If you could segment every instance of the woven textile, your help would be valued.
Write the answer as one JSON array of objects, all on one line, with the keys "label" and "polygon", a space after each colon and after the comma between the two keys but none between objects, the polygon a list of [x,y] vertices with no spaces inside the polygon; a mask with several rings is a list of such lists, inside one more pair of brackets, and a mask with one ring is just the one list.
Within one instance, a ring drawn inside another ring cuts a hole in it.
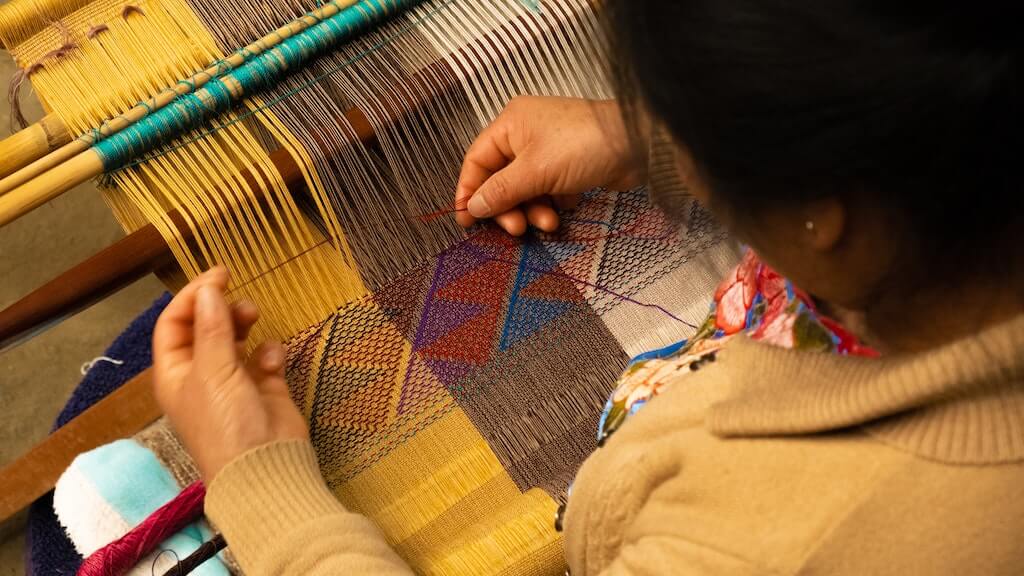
[{"label": "woven textile", "polygon": [[[294,397],[310,421],[312,435],[327,482],[345,505],[372,518],[401,553],[419,571],[445,573],[554,573],[562,569],[561,544],[551,520],[577,467],[596,446],[595,428],[605,399],[628,358],[623,334],[646,327],[677,340],[693,332],[679,305],[683,300],[641,301],[636,297],[669,280],[699,257],[727,263],[733,253],[711,221],[697,212],[686,230],[675,230],[648,202],[643,191],[591,193],[558,235],[515,239],[487,227],[365,298],[351,303],[291,341],[288,374]],[[688,269],[698,286],[717,271],[711,267]]]}]

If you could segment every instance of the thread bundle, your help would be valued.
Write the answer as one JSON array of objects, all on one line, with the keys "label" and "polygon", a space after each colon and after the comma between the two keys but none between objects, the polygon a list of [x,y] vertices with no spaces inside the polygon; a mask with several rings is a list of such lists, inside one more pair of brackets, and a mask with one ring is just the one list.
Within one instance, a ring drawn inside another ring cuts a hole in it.
[{"label": "thread bundle", "polygon": [[135,566],[165,540],[201,517],[206,490],[202,482],[195,482],[187,487],[174,499],[159,508],[144,521],[122,537],[97,551],[84,560],[78,571],[78,576],[119,576],[124,574]]}]

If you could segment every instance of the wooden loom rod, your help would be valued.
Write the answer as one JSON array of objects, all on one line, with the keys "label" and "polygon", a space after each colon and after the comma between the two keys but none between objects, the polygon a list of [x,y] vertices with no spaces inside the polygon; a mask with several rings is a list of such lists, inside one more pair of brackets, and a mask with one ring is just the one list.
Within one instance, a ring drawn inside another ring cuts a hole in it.
[{"label": "wooden loom rod", "polygon": [[[60,118],[51,113],[39,122],[0,142],[0,196],[86,151],[100,140],[125,129],[157,110],[162,109],[178,97],[196,91],[212,79],[232,70],[307,28],[356,4],[360,0],[333,0],[320,8],[283,26],[202,70],[166,89],[122,114],[102,123],[95,134],[88,132],[73,140]],[[4,151],[15,152],[17,145],[32,144],[6,158]]]},{"label": "wooden loom rod", "polygon": [[[0,179],[5,177],[32,163],[57,147],[66,143],[70,137],[62,121],[55,114],[48,114],[38,122],[0,141]],[[2,192],[5,179],[0,181],[0,195]]]},{"label": "wooden loom rod", "polygon": [[112,135],[67,161],[0,196],[0,226],[5,225],[81,183],[124,165],[168,139],[201,125],[207,119],[225,112],[239,100],[270,87],[291,69],[300,67],[338,42],[349,39],[367,27],[417,4],[423,0],[361,0],[356,4],[294,35],[277,46],[248,61],[231,72],[208,82],[204,88],[175,99],[170,105],[147,116],[129,130]]}]

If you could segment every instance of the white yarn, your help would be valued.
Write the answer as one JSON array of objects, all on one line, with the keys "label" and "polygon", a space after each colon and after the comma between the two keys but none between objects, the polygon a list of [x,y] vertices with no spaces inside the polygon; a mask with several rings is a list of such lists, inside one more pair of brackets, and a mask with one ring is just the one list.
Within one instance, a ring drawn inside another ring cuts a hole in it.
[{"label": "white yarn", "polygon": [[104,356],[100,356],[90,361],[83,363],[80,369],[81,375],[86,375],[98,362],[108,362],[119,366],[124,364],[124,361]]}]

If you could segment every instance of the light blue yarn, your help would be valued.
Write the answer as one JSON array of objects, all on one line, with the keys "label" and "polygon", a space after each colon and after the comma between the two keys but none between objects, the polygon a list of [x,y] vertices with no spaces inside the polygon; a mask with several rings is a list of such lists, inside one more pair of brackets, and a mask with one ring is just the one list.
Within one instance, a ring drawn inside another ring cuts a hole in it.
[{"label": "light blue yarn", "polygon": [[[107,172],[115,170],[166,141],[200,125],[207,119],[230,109],[235,101],[271,87],[285,74],[301,67],[310,60],[340,42],[349,40],[362,31],[391,15],[419,4],[423,0],[364,0],[304,30],[240,66],[229,76],[210,81],[198,92],[183,95],[136,123],[96,144],[93,148],[100,157]],[[232,78],[241,89],[241,95],[234,97],[224,78]]]}]

